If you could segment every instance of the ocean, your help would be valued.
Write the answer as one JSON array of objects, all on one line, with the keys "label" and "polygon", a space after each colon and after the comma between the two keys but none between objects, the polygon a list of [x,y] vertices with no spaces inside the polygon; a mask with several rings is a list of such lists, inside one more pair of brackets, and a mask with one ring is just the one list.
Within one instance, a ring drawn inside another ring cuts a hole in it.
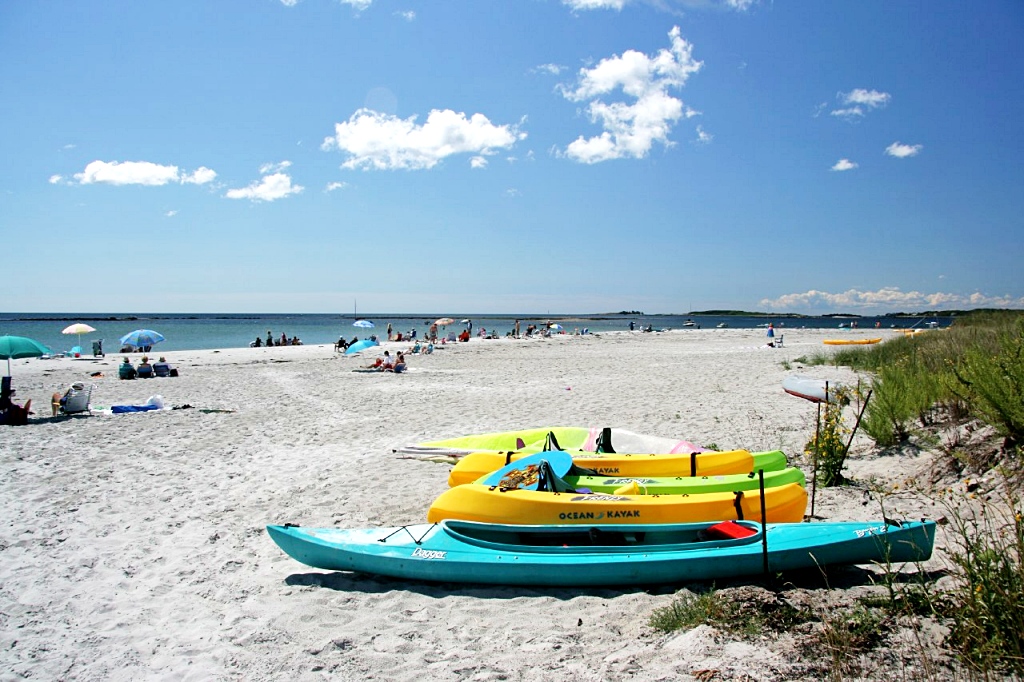
[{"label": "ocean", "polygon": [[[115,353],[120,349],[119,338],[136,329],[152,329],[166,337],[152,352],[246,347],[258,337],[265,340],[268,330],[278,340],[283,332],[288,338],[297,337],[305,344],[333,344],[340,336],[366,338],[373,334],[383,338],[390,322],[394,331],[407,335],[414,330],[421,339],[432,322],[442,316],[380,313],[359,316],[374,323],[373,329],[353,327],[353,315],[336,314],[94,313],[0,313],[0,335],[26,336],[43,343],[56,353],[66,352],[79,343],[78,335],[62,335],[62,329],[81,321],[97,330],[80,338],[84,354],[91,354],[93,341],[101,339],[106,353]],[[566,334],[586,330],[591,333],[629,330],[631,321],[637,331],[650,325],[654,330],[673,329],[713,329],[722,323],[731,328],[764,328],[770,322],[782,332],[790,328],[838,329],[856,322],[859,329],[920,327],[933,322],[946,327],[953,319],[948,317],[830,317],[675,315],[633,315],[611,314],[551,315],[547,316],[471,314],[445,315],[456,321],[446,329],[460,331],[466,326],[461,320],[472,319],[474,335],[482,328],[503,336],[512,330],[515,320],[519,318],[521,331],[531,324],[541,327],[548,323],[561,325]]]}]

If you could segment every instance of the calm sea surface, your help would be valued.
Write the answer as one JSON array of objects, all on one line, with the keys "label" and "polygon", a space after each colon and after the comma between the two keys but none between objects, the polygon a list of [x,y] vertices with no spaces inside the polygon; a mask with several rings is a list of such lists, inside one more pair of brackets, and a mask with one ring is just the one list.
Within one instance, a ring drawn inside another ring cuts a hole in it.
[{"label": "calm sea surface", "polygon": [[[366,314],[364,319],[371,320],[376,327],[369,329],[354,327],[352,315],[326,314],[187,314],[105,313],[0,313],[0,335],[27,336],[46,345],[55,352],[67,351],[80,342],[76,335],[62,335],[63,329],[76,322],[83,322],[98,330],[81,337],[82,350],[90,354],[93,341],[102,339],[105,352],[118,352],[119,338],[136,329],[152,329],[167,337],[153,350],[184,350],[247,347],[257,336],[266,339],[268,329],[277,340],[283,331],[289,338],[296,336],[306,344],[333,344],[340,336],[366,338],[372,334],[384,337],[389,322],[395,331],[407,334],[414,329],[420,338],[438,315]],[[830,328],[849,327],[852,319],[831,317],[701,316],[591,314],[585,315],[519,316],[521,331],[531,324],[541,327],[549,322],[561,325],[567,333],[586,329],[593,333],[628,330],[631,321],[637,330],[650,326],[654,329],[712,329],[723,323],[730,328],[763,328],[771,321],[776,328]],[[516,315],[447,315],[456,321],[447,330],[461,330],[465,325],[460,320],[472,318],[474,334],[482,327],[503,336],[512,330]],[[860,317],[854,319],[859,329],[921,327],[932,321],[946,327],[951,318]]]}]

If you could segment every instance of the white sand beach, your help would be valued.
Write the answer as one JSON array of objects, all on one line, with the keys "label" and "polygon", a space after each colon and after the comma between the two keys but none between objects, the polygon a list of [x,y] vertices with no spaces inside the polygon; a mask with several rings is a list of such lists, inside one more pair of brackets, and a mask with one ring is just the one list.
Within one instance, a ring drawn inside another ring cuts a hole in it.
[{"label": "white sand beach", "polygon": [[[720,670],[721,679],[817,679],[821,673],[795,664],[793,648],[767,638],[759,647],[722,637],[706,627],[665,636],[647,625],[653,609],[670,604],[676,589],[530,589],[418,583],[310,569],[287,557],[266,535],[266,523],[359,527],[422,523],[430,502],[445,489],[450,465],[395,457],[393,446],[470,434],[550,425],[614,427],[726,449],[782,450],[803,466],[802,448],[814,431],[815,405],[782,392],[782,379],[793,372],[850,383],[858,379],[848,368],[801,367],[796,358],[830,350],[821,341],[835,331],[787,329],[783,348],[767,348],[763,330],[722,329],[555,337],[547,340],[479,340],[441,347],[431,356],[410,356],[407,374],[351,372],[374,356],[341,357],[329,345],[165,353],[180,377],[120,382],[115,370],[122,357],[11,361],[18,400],[32,399],[36,418],[26,427],[3,427],[0,552],[0,679],[136,680],[140,679],[639,680],[694,679],[702,670]],[[171,409],[145,413],[50,419],[50,395],[76,380],[94,383],[93,408],[142,403],[157,393]],[[850,471],[859,480],[875,475],[891,486],[914,474],[921,461],[871,455],[869,441],[861,434],[851,450]],[[829,520],[879,519],[882,511],[861,488],[817,490],[816,515]],[[895,518],[936,517],[942,510],[927,499],[911,494],[890,497],[885,512]],[[870,337],[875,329],[848,333]],[[942,565],[941,551],[928,564]]]}]

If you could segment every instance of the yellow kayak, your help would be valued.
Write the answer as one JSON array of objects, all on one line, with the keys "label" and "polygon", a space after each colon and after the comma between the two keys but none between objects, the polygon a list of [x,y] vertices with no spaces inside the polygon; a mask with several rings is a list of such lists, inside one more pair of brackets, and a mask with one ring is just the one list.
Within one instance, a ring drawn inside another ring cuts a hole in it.
[{"label": "yellow kayak", "polygon": [[[427,513],[427,521],[433,523],[446,519],[457,519],[490,523],[519,524],[653,524],[732,520],[761,521],[761,501],[759,490],[685,495],[625,495],[564,492],[560,493],[523,489],[507,489],[474,483],[448,489],[435,500]],[[766,489],[764,493],[767,523],[802,522],[808,494],[798,483],[790,483],[783,486]]]},{"label": "yellow kayak", "polygon": [[882,341],[882,338],[863,339],[827,339],[823,341],[824,344],[829,345],[865,345],[876,344]]},{"label": "yellow kayak", "polygon": [[[780,451],[751,453],[745,449],[721,452],[640,454],[636,453],[609,453],[569,452],[575,466],[592,470],[602,475],[622,477],[707,476],[730,474],[747,474],[759,470],[774,471],[783,469],[787,466],[786,455]],[[509,452],[481,451],[466,455],[459,460],[450,473],[448,482],[451,487],[472,483],[481,477],[502,467],[534,453],[513,451]]]}]

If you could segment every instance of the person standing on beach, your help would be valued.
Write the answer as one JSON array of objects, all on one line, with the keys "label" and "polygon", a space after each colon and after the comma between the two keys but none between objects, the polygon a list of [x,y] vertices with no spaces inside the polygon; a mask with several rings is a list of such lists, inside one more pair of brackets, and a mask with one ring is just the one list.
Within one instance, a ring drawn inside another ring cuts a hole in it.
[{"label": "person standing on beach", "polygon": [[516,318],[514,325],[514,338],[518,339],[520,336],[520,321]]},{"label": "person standing on beach", "polygon": [[267,347],[271,347],[274,345],[271,330],[268,330],[267,333],[266,345]]},{"label": "person standing on beach", "polygon": [[393,337],[392,330],[392,324],[389,322],[387,325],[387,337],[388,341],[392,341]]},{"label": "person standing on beach", "polygon": [[774,338],[774,330],[773,323],[769,323],[767,330],[767,336],[770,340]]}]

